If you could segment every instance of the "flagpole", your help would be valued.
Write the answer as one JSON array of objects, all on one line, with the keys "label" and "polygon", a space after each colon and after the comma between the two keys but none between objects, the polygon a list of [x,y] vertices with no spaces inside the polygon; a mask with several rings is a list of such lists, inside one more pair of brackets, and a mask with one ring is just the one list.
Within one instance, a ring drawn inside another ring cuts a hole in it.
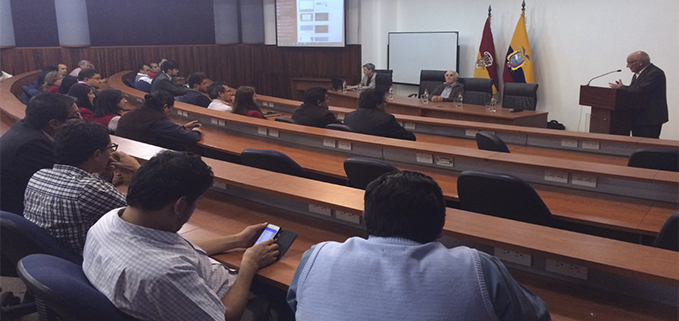
[{"label": "flagpole", "polygon": [[525,7],[526,3],[525,5],[525,0],[523,0],[522,5],[522,11],[525,11]]},{"label": "flagpole", "polygon": [[488,16],[491,17],[491,12],[492,8],[491,10],[491,5],[489,5],[488,12]]}]

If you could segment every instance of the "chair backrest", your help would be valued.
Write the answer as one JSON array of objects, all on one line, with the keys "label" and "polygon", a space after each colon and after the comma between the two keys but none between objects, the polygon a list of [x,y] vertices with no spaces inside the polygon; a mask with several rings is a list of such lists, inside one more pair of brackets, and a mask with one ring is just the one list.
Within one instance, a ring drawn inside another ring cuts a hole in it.
[{"label": "chair backrest", "polygon": [[464,99],[463,103],[467,104],[484,105],[490,101],[492,97],[493,93],[493,79],[477,78],[465,78],[458,81],[464,83]]},{"label": "chair backrest", "polygon": [[384,74],[393,75],[393,70],[385,69],[376,69],[375,68],[374,73],[379,74]]},{"label": "chair backrest", "polygon": [[150,84],[147,82],[140,80],[139,81],[135,81],[133,87],[138,90],[149,93],[151,90],[151,84]]},{"label": "chair backrest", "polygon": [[666,249],[668,250],[679,251],[679,211],[673,214],[666,220],[661,229],[653,245],[655,247]]},{"label": "chair backrest", "polygon": [[478,171],[465,171],[459,174],[457,181],[457,188],[461,209],[468,211],[489,215],[546,226],[552,226],[552,214],[539,196],[531,186],[519,178],[511,175]]},{"label": "chair backrest", "polygon": [[307,178],[308,176],[307,171],[285,154],[281,152],[272,150],[256,149],[244,149],[241,154],[241,161],[243,165],[295,176]]},{"label": "chair backrest", "polygon": [[538,84],[514,83],[507,83],[504,85],[502,107],[505,108],[510,108],[522,110],[536,110]]},{"label": "chair backrest", "polygon": [[280,122],[295,124],[299,124],[296,121],[292,119],[293,118],[278,116],[280,117],[277,117],[273,120]]},{"label": "chair backrest", "polygon": [[135,80],[130,78],[123,78],[123,82],[128,86],[134,88],[135,88]]},{"label": "chair backrest", "polygon": [[13,276],[17,274],[14,268],[21,259],[28,255],[42,253],[60,257],[75,263],[79,264],[83,261],[81,256],[72,252],[61,242],[48,233],[47,231],[31,222],[22,216],[10,212],[0,211],[0,247],[0,252],[3,260],[9,261],[2,263],[3,268],[2,275]]},{"label": "chair backrest", "polygon": [[420,77],[420,81],[418,95],[418,99],[423,93],[426,88],[430,95],[433,90],[444,82],[445,82],[445,76],[446,70],[421,70]]},{"label": "chair backrest", "polygon": [[649,148],[641,149],[634,152],[630,157],[628,164],[629,167],[634,167],[652,169],[668,171],[679,172],[679,150],[675,149]]},{"label": "chair backrest", "polygon": [[389,73],[376,73],[375,76],[375,82],[376,88],[375,86],[376,91],[382,92],[383,93],[387,93],[389,89],[392,85],[392,75]]},{"label": "chair backrest", "polygon": [[398,168],[384,161],[378,159],[361,157],[351,157],[345,160],[344,165],[345,172],[349,180],[349,186],[356,188],[365,189],[369,184],[371,182],[382,175],[391,172],[398,171]]},{"label": "chair backrest", "polygon": [[483,150],[502,152],[508,153],[510,152],[507,146],[501,138],[494,134],[488,132],[482,131],[476,132],[476,140],[478,149]]},{"label": "chair backrest", "polygon": [[326,125],[326,128],[329,129],[344,131],[349,132],[353,132],[353,131],[349,126],[342,124],[337,123],[334,123]]},{"label": "chair backrest", "polygon": [[80,265],[54,256],[43,254],[33,254],[22,259],[17,267],[20,276],[28,288],[35,296],[41,320],[50,319],[50,315],[54,313],[64,320],[83,321],[87,320],[118,321],[135,319],[123,313],[114,306],[105,295],[98,291],[87,279]]}]

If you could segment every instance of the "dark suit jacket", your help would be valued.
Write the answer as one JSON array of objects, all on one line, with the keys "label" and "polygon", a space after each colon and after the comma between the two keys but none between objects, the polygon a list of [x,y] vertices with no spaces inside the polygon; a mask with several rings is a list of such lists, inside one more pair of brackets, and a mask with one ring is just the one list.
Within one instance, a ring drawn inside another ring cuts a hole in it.
[{"label": "dark suit jacket", "polygon": [[159,90],[164,90],[168,92],[174,96],[182,96],[190,90],[188,88],[178,85],[171,81],[168,75],[163,72],[159,72],[156,76],[152,81],[151,88],[151,92]]},{"label": "dark suit jacket", "polygon": [[416,140],[415,134],[405,129],[396,121],[394,116],[390,114],[377,109],[358,108],[357,110],[345,115],[344,124],[356,132],[366,134],[394,138],[410,140]]},{"label": "dark suit jacket", "polygon": [[[457,82],[452,85],[452,90],[449,97],[447,98],[443,98],[443,101],[450,102],[454,102],[457,98],[460,93],[464,94],[464,85],[461,83]],[[440,96],[443,91],[445,88],[445,83],[444,83],[440,85],[430,93],[430,97],[433,96]]]},{"label": "dark suit jacket", "polygon": [[299,124],[303,125],[310,126],[325,128],[329,124],[340,123],[332,112],[322,107],[312,105],[302,104],[299,108],[294,111],[292,118],[294,120]]},{"label": "dark suit jacket", "polygon": [[205,95],[199,91],[195,90],[189,89],[185,96],[184,96],[177,100],[187,103],[207,108],[211,102],[211,100]]},{"label": "dark suit jacket", "polygon": [[639,126],[660,125],[668,121],[668,109],[666,91],[666,78],[664,73],[661,69],[651,63],[639,76],[634,82],[628,86],[621,87],[618,89],[632,92],[645,93],[647,99],[644,107],[633,112],[632,126]]},{"label": "dark suit jacket", "polygon": [[23,215],[24,192],[29,181],[33,174],[42,168],[52,168],[55,162],[54,144],[43,132],[28,125],[22,119],[15,123],[11,129],[0,138],[0,209],[18,214]]}]

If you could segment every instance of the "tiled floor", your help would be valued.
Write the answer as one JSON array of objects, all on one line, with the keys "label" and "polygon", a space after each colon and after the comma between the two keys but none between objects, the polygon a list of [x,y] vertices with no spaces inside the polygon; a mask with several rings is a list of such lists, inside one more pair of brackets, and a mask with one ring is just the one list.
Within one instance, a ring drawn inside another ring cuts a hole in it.
[{"label": "tiled floor", "polygon": [[[8,277],[0,277],[0,288],[2,288],[3,293],[9,291],[13,292],[14,296],[23,297],[25,290],[25,286],[22,281],[18,278]],[[37,313],[33,313],[24,317],[18,320],[25,321],[38,321],[38,317]],[[7,320],[3,319],[2,321],[10,321],[12,320]]]}]

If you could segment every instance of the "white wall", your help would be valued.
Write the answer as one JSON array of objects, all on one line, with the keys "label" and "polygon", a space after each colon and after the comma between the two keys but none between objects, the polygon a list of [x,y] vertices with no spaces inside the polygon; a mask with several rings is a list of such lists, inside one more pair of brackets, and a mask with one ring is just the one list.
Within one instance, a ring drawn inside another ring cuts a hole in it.
[{"label": "white wall", "polygon": [[[657,0],[646,2],[627,0],[572,0],[568,1],[544,0],[527,2],[526,18],[529,38],[534,60],[535,83],[540,84],[538,110],[549,111],[549,119],[556,119],[565,124],[568,130],[587,131],[587,116],[590,108],[578,106],[579,86],[598,74],[617,69],[624,69],[621,73],[595,80],[591,85],[606,86],[608,82],[621,78],[627,85],[633,75],[625,66],[625,60],[630,51],[643,50],[649,53],[653,62],[666,72],[670,121],[664,125],[661,138],[679,140],[679,20],[679,0]],[[385,68],[387,64],[387,34],[391,31],[460,31],[460,73],[462,77],[473,77],[473,68],[489,3],[493,8],[492,28],[497,56],[504,57],[520,15],[521,1],[489,0],[484,2],[456,0],[447,1],[433,0],[361,0],[360,5],[359,38],[362,45],[362,61],[375,63],[378,68]]]}]

